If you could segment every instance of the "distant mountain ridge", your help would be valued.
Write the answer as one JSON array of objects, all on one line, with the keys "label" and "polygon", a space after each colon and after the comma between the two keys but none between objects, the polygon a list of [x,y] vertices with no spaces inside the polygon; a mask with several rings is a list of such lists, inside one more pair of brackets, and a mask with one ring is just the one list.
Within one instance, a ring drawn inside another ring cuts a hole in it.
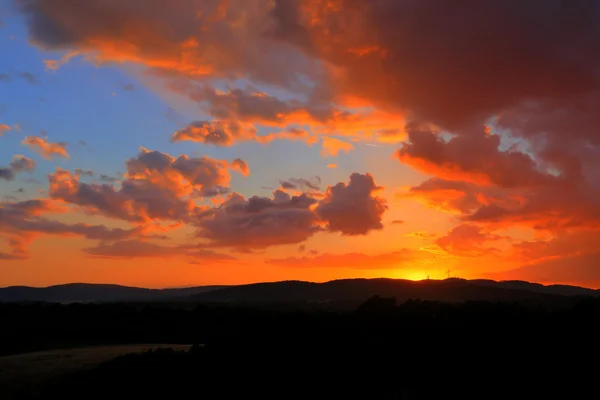
[{"label": "distant mountain ridge", "polygon": [[153,289],[106,284],[94,284],[76,283],[39,288],[23,286],[14,286],[0,289],[0,302],[44,301],[49,302],[108,302],[131,301],[158,301],[177,300],[199,302],[270,303],[283,303],[298,302],[305,303],[351,301],[361,302],[372,296],[396,297],[401,302],[410,299],[449,301],[483,300],[492,301],[546,302],[557,301],[564,297],[581,296],[600,296],[600,290],[564,285],[544,285],[521,281],[466,280],[454,278],[443,280],[431,280],[417,281],[379,278],[381,279],[347,279],[318,283],[299,281],[287,281],[231,286],[202,286],[185,288]]},{"label": "distant mountain ridge", "polygon": [[194,295],[213,290],[225,288],[227,286],[204,286],[184,288],[160,289],[151,289],[108,284],[71,283],[40,288],[24,286],[13,286],[0,289],[0,302],[13,302],[38,301],[68,303],[73,302],[107,302],[130,301],[154,301]]},{"label": "distant mountain ridge", "polygon": [[362,301],[375,295],[386,297],[395,297],[399,303],[411,299],[457,302],[464,301],[513,301],[525,303],[562,303],[563,299],[578,296],[600,296],[600,290],[589,289],[574,286],[556,285],[545,286],[540,284],[521,281],[466,280],[454,278],[443,280],[429,280],[417,281],[379,278],[381,279],[352,279],[336,280],[323,283],[314,283],[299,281],[290,281],[233,286],[215,291],[193,295],[193,299],[204,302],[265,303],[324,302],[341,302]]}]

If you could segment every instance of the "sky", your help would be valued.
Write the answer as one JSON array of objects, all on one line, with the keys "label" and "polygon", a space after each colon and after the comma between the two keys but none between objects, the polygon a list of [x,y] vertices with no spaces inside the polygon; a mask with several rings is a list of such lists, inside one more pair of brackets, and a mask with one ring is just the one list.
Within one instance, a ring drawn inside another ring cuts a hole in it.
[{"label": "sky", "polygon": [[384,277],[409,279],[480,278],[600,287],[600,65],[600,3],[581,0],[360,1],[356,0],[107,0],[100,2],[72,0],[0,0],[0,286],[19,285],[44,286],[72,282],[111,283],[154,288],[286,280],[326,281],[331,279]]}]

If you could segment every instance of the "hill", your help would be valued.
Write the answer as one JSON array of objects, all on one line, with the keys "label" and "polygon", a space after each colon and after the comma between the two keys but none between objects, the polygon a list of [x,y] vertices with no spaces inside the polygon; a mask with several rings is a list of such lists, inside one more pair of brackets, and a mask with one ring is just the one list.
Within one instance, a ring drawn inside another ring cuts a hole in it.
[{"label": "hill", "polygon": [[185,288],[161,289],[153,289],[101,284],[68,284],[39,288],[20,286],[0,288],[0,302],[44,301],[65,303],[78,302],[170,301],[286,304],[293,303],[347,303],[353,307],[371,296],[394,297],[400,302],[415,299],[456,302],[473,300],[478,301],[514,301],[526,303],[553,302],[562,302],[564,297],[583,296],[600,296],[600,290],[564,285],[545,285],[520,281],[467,280],[454,278],[443,280],[430,280],[416,281],[380,278],[382,279],[347,279],[318,283],[299,281],[287,281],[231,286],[204,286]]},{"label": "hill", "polygon": [[263,303],[304,303],[347,302],[353,306],[372,296],[394,297],[400,302],[413,299],[453,302],[472,301],[514,301],[524,303],[561,303],[567,298],[575,296],[599,296],[600,291],[572,286],[555,285],[545,286],[540,284],[518,281],[468,280],[453,278],[444,280],[431,280],[415,281],[395,279],[354,279],[336,280],[323,283],[315,283],[299,281],[288,281],[234,286],[191,296],[194,300],[204,302]]},{"label": "hill", "polygon": [[42,288],[22,286],[13,286],[0,289],[0,302],[44,301],[65,303],[80,302],[106,302],[129,301],[155,301],[198,294],[224,288],[226,286],[203,286],[186,288],[164,289],[151,289],[105,284],[96,284],[75,283],[51,286]]}]

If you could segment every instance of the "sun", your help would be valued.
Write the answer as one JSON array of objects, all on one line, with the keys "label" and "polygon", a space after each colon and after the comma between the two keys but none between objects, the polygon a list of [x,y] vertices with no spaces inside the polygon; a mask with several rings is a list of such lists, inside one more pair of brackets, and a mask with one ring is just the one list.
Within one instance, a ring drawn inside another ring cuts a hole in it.
[{"label": "sun", "polygon": [[396,279],[405,279],[415,281],[425,280],[429,277],[426,271],[420,270],[414,270],[398,269],[392,273],[390,277]]}]

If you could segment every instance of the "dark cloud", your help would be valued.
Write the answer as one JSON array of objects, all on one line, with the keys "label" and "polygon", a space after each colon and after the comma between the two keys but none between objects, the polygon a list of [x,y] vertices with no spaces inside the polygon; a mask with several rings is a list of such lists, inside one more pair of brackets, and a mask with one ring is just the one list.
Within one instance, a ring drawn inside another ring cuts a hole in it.
[{"label": "dark cloud", "polygon": [[29,72],[19,72],[18,74],[17,72],[17,77],[22,79],[28,82],[29,84],[36,85],[39,83],[38,78],[33,74]]},{"label": "dark cloud", "polygon": [[133,91],[137,88],[136,87],[133,83],[129,83],[119,82],[118,87],[125,91]]},{"label": "dark cloud", "polygon": [[76,236],[99,240],[120,240],[132,237],[144,236],[140,229],[108,228],[102,225],[93,225],[81,223],[73,224],[68,224],[42,217],[42,214],[56,212],[65,212],[50,200],[38,199],[24,201],[0,203],[0,237],[4,238],[12,250],[10,254],[13,259],[20,259],[27,258],[27,245],[36,237],[42,235]]},{"label": "dark cloud", "polygon": [[11,80],[10,76],[6,74],[2,73],[0,73],[0,82],[10,82]]},{"label": "dark cloud", "polygon": [[209,240],[211,246],[246,248],[263,248],[276,245],[299,243],[310,237],[319,230],[317,217],[310,208],[317,201],[305,195],[296,196],[292,197],[281,191],[275,191],[272,198],[254,196],[248,199],[238,194],[234,193],[218,208],[211,211],[208,216],[199,220],[197,224],[199,228],[198,235]]},{"label": "dark cloud", "polygon": [[203,188],[203,189],[197,192],[199,196],[204,197],[213,197],[221,195],[227,194],[231,191],[228,187],[220,186],[215,186],[213,187],[207,188]]},{"label": "dark cloud", "polygon": [[136,239],[111,242],[102,242],[96,246],[82,249],[84,252],[94,257],[107,258],[122,258],[126,259],[147,257],[145,258],[159,258],[186,257],[194,261],[207,261],[214,262],[235,260],[234,257],[209,250],[190,246],[168,246],[156,244]]},{"label": "dark cloud", "polygon": [[280,125],[285,121],[282,119],[294,109],[287,103],[267,94],[253,90],[231,89],[226,92],[219,91],[209,86],[205,85],[203,86],[189,86],[183,89],[191,99],[198,102],[207,104],[207,112],[213,117],[219,120],[225,120],[255,122],[259,122],[265,124],[271,124]]},{"label": "dark cloud", "polygon": [[9,181],[14,180],[15,176],[15,174],[13,170],[9,168],[4,167],[0,167],[0,179],[3,179]]},{"label": "dark cloud", "polygon": [[8,167],[4,167],[0,168],[0,179],[2,179],[10,181],[15,179],[17,174],[21,172],[30,172],[34,170],[35,166],[35,161],[27,157],[20,155],[14,155]]},{"label": "dark cloud", "polygon": [[479,134],[458,136],[445,141],[438,135],[429,129],[411,124],[407,126],[408,140],[396,154],[400,161],[408,164],[424,172],[446,179],[496,185],[509,188],[523,186],[529,187],[543,185],[557,184],[561,181],[556,177],[538,170],[535,162],[529,155],[516,151],[500,151],[500,136],[491,134],[483,131]]},{"label": "dark cloud", "polygon": [[99,179],[101,182],[110,183],[114,183],[118,181],[120,179],[104,174],[100,174]]},{"label": "dark cloud", "polygon": [[[437,3],[407,0],[385,0],[373,2],[338,1],[336,7],[314,6],[307,0],[291,2],[273,13],[279,38],[304,49],[309,54],[339,66],[344,72],[335,84],[337,90],[351,93],[379,104],[408,110],[416,117],[454,128],[482,119],[504,109],[530,99],[565,98],[596,90],[599,83],[596,71],[600,58],[594,50],[600,42],[600,31],[597,27],[600,19],[600,5],[586,0],[538,0],[520,1],[468,0],[458,4],[451,2]],[[311,40],[297,41],[298,31]]]},{"label": "dark cloud", "polygon": [[[262,0],[233,0],[226,3],[211,1],[202,2],[186,0],[167,7],[163,0],[135,0],[124,3],[117,0],[111,0],[97,4],[67,0],[24,0],[18,3],[28,19],[30,40],[37,45],[47,50],[76,50],[90,53],[97,62],[126,61],[145,64],[153,73],[165,76],[187,76],[202,77],[209,74],[224,78],[238,77],[242,72],[254,80],[291,87],[307,87],[300,74],[309,74],[313,67],[298,49],[264,36],[263,32],[270,19],[268,14],[271,4]],[[127,50],[114,45],[115,41],[121,43],[125,36],[129,45]]]},{"label": "dark cloud", "polygon": [[320,218],[327,222],[327,230],[334,232],[339,232],[345,235],[363,235],[372,230],[379,230],[383,228],[381,221],[382,215],[387,210],[386,200],[372,195],[381,188],[376,185],[372,175],[352,173],[348,184],[341,182],[327,188],[324,199],[320,201],[315,211]]},{"label": "dark cloud", "polygon": [[84,170],[79,168],[74,168],[75,175],[83,176],[92,177],[94,176],[94,172],[91,170]]},{"label": "dark cloud", "polygon": [[293,190],[299,190],[306,191],[304,190],[319,191],[320,189],[321,178],[317,176],[313,176],[311,180],[303,178],[291,178],[287,180],[279,180],[282,189]]}]

